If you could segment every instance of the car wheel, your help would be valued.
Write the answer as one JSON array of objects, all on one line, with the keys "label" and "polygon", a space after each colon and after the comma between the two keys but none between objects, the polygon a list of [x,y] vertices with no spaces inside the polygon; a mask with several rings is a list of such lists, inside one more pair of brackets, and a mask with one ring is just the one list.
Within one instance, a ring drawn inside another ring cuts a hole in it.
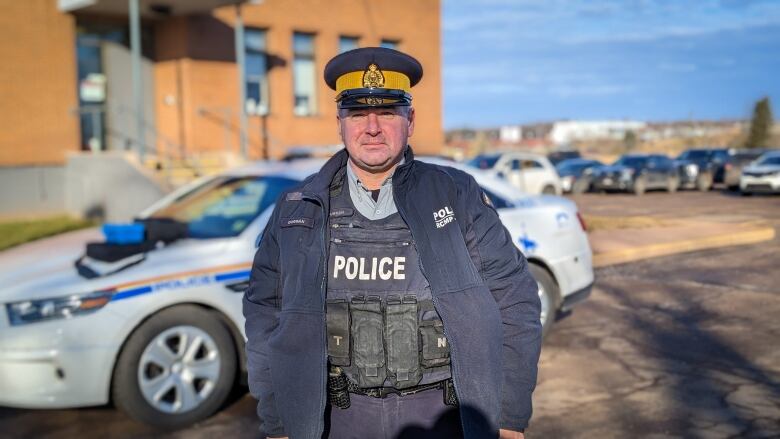
[{"label": "car wheel", "polygon": [[738,186],[740,185],[728,185],[727,188],[730,191],[738,191],[740,187]]},{"label": "car wheel", "polygon": [[556,195],[556,193],[555,188],[551,185],[545,185],[543,188],[541,193],[545,195]]},{"label": "car wheel", "polygon": [[529,264],[529,269],[532,275],[537,282],[539,295],[541,303],[541,314],[540,318],[543,328],[543,334],[546,335],[554,323],[557,312],[559,294],[557,285],[552,277],[547,270],[535,264]]},{"label": "car wheel", "polygon": [[229,330],[210,312],[194,305],[183,305],[164,310],[152,316],[134,331],[124,346],[118,359],[113,379],[112,390],[114,403],[132,418],[154,426],[166,429],[174,429],[189,425],[204,419],[211,415],[222,406],[232,389],[236,374],[237,356]]},{"label": "car wheel", "polygon": [[697,177],[696,182],[696,187],[698,191],[704,192],[708,191],[712,188],[713,184],[713,179],[711,174],[705,173],[706,174],[701,174]]},{"label": "car wheel", "polygon": [[752,192],[742,190],[740,193],[741,196],[746,196],[744,197],[752,196]]},{"label": "car wheel", "polygon": [[679,181],[677,177],[672,177],[667,180],[667,192],[670,193],[674,193],[678,190],[679,186]]},{"label": "car wheel", "polygon": [[645,181],[643,177],[637,177],[633,184],[632,190],[635,195],[641,195],[645,193],[646,187]]}]

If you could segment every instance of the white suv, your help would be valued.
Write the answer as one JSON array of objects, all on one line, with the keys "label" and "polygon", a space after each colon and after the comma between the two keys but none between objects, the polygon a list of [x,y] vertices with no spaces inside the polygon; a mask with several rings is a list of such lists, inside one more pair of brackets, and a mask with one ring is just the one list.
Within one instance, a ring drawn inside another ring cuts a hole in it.
[{"label": "white suv", "polygon": [[496,152],[479,155],[468,162],[469,165],[486,171],[504,179],[517,188],[528,194],[560,195],[563,191],[560,179],[555,168],[547,158],[541,155],[523,152]]}]

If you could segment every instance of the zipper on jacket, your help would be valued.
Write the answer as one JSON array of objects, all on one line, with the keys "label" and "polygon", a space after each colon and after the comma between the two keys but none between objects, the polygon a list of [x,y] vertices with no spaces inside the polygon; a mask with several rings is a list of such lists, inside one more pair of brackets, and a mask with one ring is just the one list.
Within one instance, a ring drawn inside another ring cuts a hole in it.
[{"label": "zipper on jacket", "polygon": [[353,238],[347,239],[335,238],[331,238],[332,242],[340,244],[343,243],[348,244],[352,243],[363,244],[373,244],[377,246],[390,247],[405,247],[410,245],[410,241],[379,241],[364,239],[357,239]]},{"label": "zipper on jacket", "polygon": [[[321,229],[322,260],[323,270],[320,293],[323,306],[323,319],[322,324],[325,329],[326,326],[324,308],[326,292],[326,282],[328,269],[327,266],[328,261],[327,234],[328,213],[325,208],[323,200],[317,194],[303,193],[304,198],[315,201],[319,204],[323,213],[323,223]],[[322,359],[321,372],[321,386],[320,388],[324,390],[321,394],[320,405],[321,420],[317,437],[321,436],[324,430],[324,417],[326,405],[327,391],[327,335],[324,329],[322,341],[325,348],[325,354]]]},{"label": "zipper on jacket", "polygon": [[[398,202],[396,195],[398,191],[394,187],[393,194],[393,198],[399,214],[409,229],[410,233],[412,236],[412,242],[416,242],[414,234],[401,205]],[[454,345],[450,344],[451,354],[451,377],[456,394],[457,397],[458,393],[458,388],[455,371],[455,363],[452,359],[452,357],[457,357]],[[427,281],[428,277],[426,275],[422,260],[422,257],[418,257],[418,264],[423,275]],[[434,309],[436,309],[438,305],[437,295],[433,293],[433,288],[431,288],[431,298],[434,305]],[[442,331],[447,339],[448,338],[446,329],[446,325],[442,325]],[[463,417],[461,416],[461,427],[465,433],[465,425],[463,422]]]}]

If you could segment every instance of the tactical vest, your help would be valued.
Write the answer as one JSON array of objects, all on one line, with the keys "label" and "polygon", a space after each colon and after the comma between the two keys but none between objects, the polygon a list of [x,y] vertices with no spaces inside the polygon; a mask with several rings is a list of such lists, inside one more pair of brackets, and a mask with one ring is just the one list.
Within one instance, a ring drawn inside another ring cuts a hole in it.
[{"label": "tactical vest", "polygon": [[341,367],[349,381],[361,389],[383,387],[402,389],[433,383],[450,378],[449,347],[441,320],[433,305],[430,287],[422,272],[418,253],[408,227],[397,212],[380,220],[369,220],[359,213],[353,205],[346,180],[341,187],[331,193],[331,208],[329,218],[330,239],[326,307],[329,364]]}]

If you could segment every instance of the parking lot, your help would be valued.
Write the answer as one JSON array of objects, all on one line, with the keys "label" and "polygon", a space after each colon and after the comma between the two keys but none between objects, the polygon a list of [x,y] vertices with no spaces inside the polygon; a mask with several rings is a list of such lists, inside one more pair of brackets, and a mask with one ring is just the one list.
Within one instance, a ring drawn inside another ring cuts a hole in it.
[{"label": "parking lot", "polygon": [[[527,437],[780,437],[780,318],[780,238],[768,242],[675,255],[597,269],[597,282],[591,298],[553,328],[543,347],[538,387],[535,396],[535,414]],[[255,437],[254,401],[248,395],[238,395],[228,408],[204,423],[166,436],[128,419],[111,407],[70,410],[39,411],[0,409],[0,437],[185,437]],[[716,217],[724,221],[759,221],[780,229],[780,197],[742,197],[718,191],[703,193],[688,191],[674,194],[648,193],[642,196],[585,194],[573,197],[584,214],[601,216]]]}]

